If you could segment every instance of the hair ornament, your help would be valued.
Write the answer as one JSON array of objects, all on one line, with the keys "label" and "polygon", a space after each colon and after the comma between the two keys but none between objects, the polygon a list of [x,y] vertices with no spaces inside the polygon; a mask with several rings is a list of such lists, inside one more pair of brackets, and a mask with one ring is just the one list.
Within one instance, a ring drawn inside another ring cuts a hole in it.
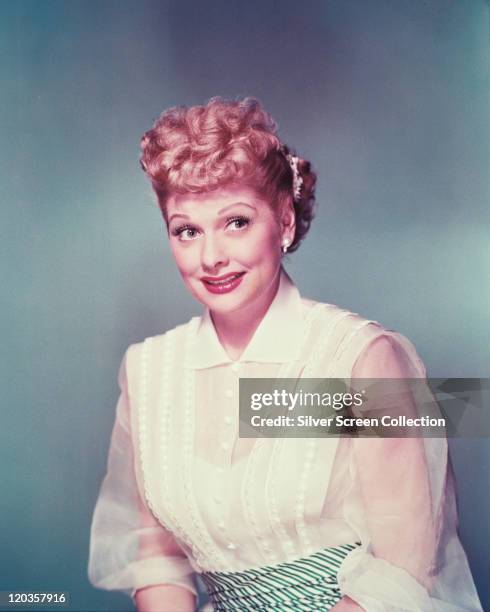
[{"label": "hair ornament", "polygon": [[300,174],[298,167],[299,157],[291,154],[287,152],[286,158],[292,170],[293,174],[293,189],[294,201],[298,201],[300,197],[301,193],[301,189],[303,185],[303,179]]}]

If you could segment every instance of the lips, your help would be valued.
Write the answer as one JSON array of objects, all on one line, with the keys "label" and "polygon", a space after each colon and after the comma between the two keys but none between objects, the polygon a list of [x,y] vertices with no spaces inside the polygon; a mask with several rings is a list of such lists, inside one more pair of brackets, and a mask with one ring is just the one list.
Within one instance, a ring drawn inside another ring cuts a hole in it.
[{"label": "lips", "polygon": [[246,272],[238,272],[236,273],[231,273],[218,277],[202,277],[201,280],[208,291],[214,294],[220,294],[227,293],[239,286]]},{"label": "lips", "polygon": [[231,273],[220,277],[202,277],[201,281],[212,285],[216,285],[225,284],[243,275],[246,272],[239,272],[235,273]]}]

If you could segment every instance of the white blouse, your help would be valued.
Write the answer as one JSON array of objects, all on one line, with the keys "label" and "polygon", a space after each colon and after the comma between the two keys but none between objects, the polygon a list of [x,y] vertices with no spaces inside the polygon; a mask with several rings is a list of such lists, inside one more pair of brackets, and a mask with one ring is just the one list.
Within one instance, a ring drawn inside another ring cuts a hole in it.
[{"label": "white blouse", "polygon": [[402,377],[425,378],[425,369],[412,344],[403,336],[337,306],[305,300],[283,270],[278,293],[240,359],[232,362],[219,342],[209,312],[171,330],[128,347],[119,372],[120,393],[105,474],[92,520],[88,577],[95,587],[133,594],[139,587],[175,583],[197,594],[193,574],[205,571],[238,571],[293,560],[330,546],[361,542],[343,561],[338,574],[339,589],[369,612],[482,611],[481,606],[457,531],[457,513],[452,472],[446,439],[302,438],[256,439],[238,437],[238,381],[240,377],[266,378],[299,377],[335,378],[370,377],[369,360],[378,339],[396,355]]}]

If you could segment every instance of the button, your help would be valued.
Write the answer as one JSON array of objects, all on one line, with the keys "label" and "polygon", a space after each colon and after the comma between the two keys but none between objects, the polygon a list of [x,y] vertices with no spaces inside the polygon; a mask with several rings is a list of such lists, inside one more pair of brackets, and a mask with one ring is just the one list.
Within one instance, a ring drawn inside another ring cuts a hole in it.
[{"label": "button", "polygon": [[235,550],[237,548],[235,544],[232,542],[231,542],[227,544],[227,548],[231,550]]},{"label": "button", "polygon": [[238,372],[240,368],[240,367],[239,363],[233,363],[231,367],[232,371],[234,372]]},{"label": "button", "polygon": [[231,389],[227,389],[225,392],[225,396],[229,398],[233,397],[233,391]]},{"label": "button", "polygon": [[228,415],[226,417],[225,415],[224,422],[228,425],[232,423],[232,417]]}]

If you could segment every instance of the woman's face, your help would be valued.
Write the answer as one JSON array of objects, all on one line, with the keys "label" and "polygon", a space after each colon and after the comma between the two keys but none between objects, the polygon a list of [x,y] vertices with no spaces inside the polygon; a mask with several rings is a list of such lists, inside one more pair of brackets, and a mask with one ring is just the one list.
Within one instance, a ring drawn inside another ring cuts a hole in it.
[{"label": "woman's face", "polygon": [[283,216],[285,223],[279,223],[268,203],[262,199],[250,188],[234,186],[209,193],[174,195],[168,199],[166,208],[170,246],[180,272],[186,285],[193,296],[213,312],[225,314],[241,310],[251,306],[271,289],[276,281],[281,262],[281,242],[286,236],[291,243],[294,233],[294,222],[290,214]]}]

